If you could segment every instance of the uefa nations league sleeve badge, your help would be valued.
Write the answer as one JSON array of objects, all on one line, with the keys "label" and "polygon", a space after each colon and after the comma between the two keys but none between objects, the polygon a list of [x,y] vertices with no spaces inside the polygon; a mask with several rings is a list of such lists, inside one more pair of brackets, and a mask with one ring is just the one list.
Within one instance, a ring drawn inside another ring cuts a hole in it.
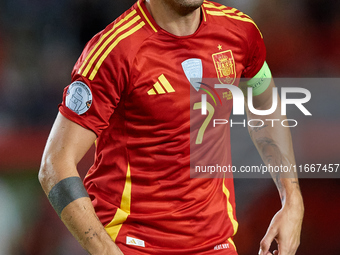
[{"label": "uefa nations league sleeve badge", "polygon": [[92,94],[90,88],[84,83],[79,81],[75,81],[68,88],[65,102],[67,107],[71,110],[80,115],[86,112],[90,107],[92,103]]}]

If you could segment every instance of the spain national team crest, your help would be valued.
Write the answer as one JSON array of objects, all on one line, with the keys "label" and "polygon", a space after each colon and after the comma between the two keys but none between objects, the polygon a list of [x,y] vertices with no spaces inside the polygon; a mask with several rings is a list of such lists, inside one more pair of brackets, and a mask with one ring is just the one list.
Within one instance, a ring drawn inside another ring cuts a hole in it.
[{"label": "spain national team crest", "polygon": [[235,61],[231,50],[226,50],[228,51],[225,51],[213,54],[212,56],[217,74],[219,81],[223,84],[233,84],[236,78]]}]

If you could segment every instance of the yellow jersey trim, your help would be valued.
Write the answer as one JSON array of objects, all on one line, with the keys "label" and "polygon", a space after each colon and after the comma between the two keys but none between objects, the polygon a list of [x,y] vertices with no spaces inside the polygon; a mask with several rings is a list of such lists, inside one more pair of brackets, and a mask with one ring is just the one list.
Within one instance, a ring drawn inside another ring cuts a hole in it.
[{"label": "yellow jersey trim", "polygon": [[[89,78],[91,80],[93,80],[99,69],[102,64],[106,58],[119,42],[137,31],[145,25],[145,24],[143,21],[141,22],[133,28],[120,36],[114,41],[101,57],[95,66]],[[138,18],[137,21],[139,18],[139,16],[135,18]]]},{"label": "yellow jersey trim", "polygon": [[226,195],[227,199],[227,209],[228,215],[231,221],[233,228],[234,232],[233,235],[235,235],[237,231],[238,227],[238,223],[234,217],[233,210],[233,208],[230,202],[230,193],[228,189],[227,188],[224,183],[224,178],[223,181],[223,193]]},{"label": "yellow jersey trim", "polygon": [[131,180],[130,165],[128,164],[126,176],[126,179],[124,188],[121,201],[120,208],[118,208],[115,215],[112,220],[109,224],[105,226],[105,228],[107,232],[111,237],[113,241],[115,241],[122,226],[122,225],[130,214],[131,202]]},{"label": "yellow jersey trim", "polygon": [[[131,17],[137,13],[136,10],[134,10],[130,12],[126,17],[122,19],[114,25],[112,29],[111,29],[102,36],[95,46],[90,52],[87,56],[82,65],[78,71],[78,74],[81,74],[82,71],[88,61],[92,56],[92,55],[97,49],[107,36],[111,33],[124,22],[131,18]],[[83,76],[86,76],[85,73],[84,71]],[[110,39],[111,38],[107,39],[110,40]],[[94,61],[93,58],[92,60]]]},{"label": "yellow jersey trim", "polygon": [[[142,18],[138,15],[135,16],[137,10],[132,10],[126,17],[122,19],[114,25],[114,27],[104,34],[96,44],[94,48],[90,52],[87,56],[82,65],[78,71],[78,73],[85,77],[89,75],[88,79],[93,80],[97,73],[100,67],[106,58],[119,42],[135,32],[145,25],[144,21],[139,22],[135,27],[134,25]],[[126,24],[122,25],[125,21],[129,21]],[[92,71],[89,76],[90,69],[92,69]],[[100,54],[102,56],[99,58]],[[131,29],[129,28],[134,27]],[[122,34],[119,36],[117,35]]]},{"label": "yellow jersey trim", "polygon": [[204,5],[201,5],[202,15],[203,13],[203,19],[205,23],[206,21],[206,17],[205,10],[203,6]]},{"label": "yellow jersey trim", "polygon": [[143,9],[140,4],[140,1],[138,0],[137,3],[138,7],[140,10],[145,19],[153,30],[157,33],[158,32],[157,30],[151,22],[145,13]]},{"label": "yellow jersey trim", "polygon": [[93,64],[101,53],[102,53],[105,48],[108,44],[112,42],[112,41],[117,35],[118,34],[124,30],[125,30],[131,26],[140,19],[140,16],[136,16],[136,17],[123,26],[116,30],[105,42],[99,49],[93,57],[87,66],[82,75],[85,76],[87,75]]},{"label": "yellow jersey trim", "polygon": [[235,250],[236,251],[237,251],[236,248],[236,246],[231,237],[229,239],[228,237],[228,242],[232,244]]},{"label": "yellow jersey trim", "polygon": [[[263,37],[263,36],[260,30],[256,24],[249,16],[238,10],[234,8],[230,9],[228,9],[224,6],[216,6],[210,3],[204,3],[203,6],[207,8],[216,9],[214,10],[206,10],[206,13],[213,16],[225,16],[229,18],[246,22],[252,23],[258,30],[261,36],[262,39]],[[233,14],[235,15],[230,15]],[[236,15],[238,16],[233,16]]]}]

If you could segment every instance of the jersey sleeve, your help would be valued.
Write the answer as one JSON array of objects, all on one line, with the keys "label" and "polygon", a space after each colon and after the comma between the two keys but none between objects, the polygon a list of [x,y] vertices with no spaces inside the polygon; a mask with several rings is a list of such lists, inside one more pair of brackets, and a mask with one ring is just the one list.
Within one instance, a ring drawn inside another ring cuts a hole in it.
[{"label": "jersey sleeve", "polygon": [[62,103],[59,106],[59,110],[62,115],[87,129],[92,130],[98,137],[104,129],[109,125],[109,120],[120,100],[122,92],[124,89],[123,73],[124,66],[119,62],[120,57],[116,56],[112,53],[100,62],[103,55],[101,51],[100,44],[102,34],[97,34],[86,46],[83,52],[74,67],[72,73],[72,82],[64,90]]},{"label": "jersey sleeve", "polygon": [[248,45],[247,54],[245,60],[245,69],[243,70],[242,77],[251,79],[252,78],[260,71],[263,66],[266,59],[266,50],[263,38],[261,33],[257,26],[254,24],[248,23],[248,28],[246,36],[247,36],[248,41]]}]

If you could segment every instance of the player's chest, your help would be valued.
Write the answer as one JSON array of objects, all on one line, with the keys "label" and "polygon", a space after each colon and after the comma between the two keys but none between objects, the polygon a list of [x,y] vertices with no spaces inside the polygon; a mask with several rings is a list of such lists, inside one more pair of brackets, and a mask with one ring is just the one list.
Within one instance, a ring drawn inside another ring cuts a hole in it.
[{"label": "player's chest", "polygon": [[[126,107],[137,114],[140,114],[164,121],[168,121],[176,118],[180,115],[188,117],[190,115],[189,110],[197,109],[201,108],[202,95],[206,95],[207,104],[209,108],[213,107],[216,114],[220,111],[222,115],[230,111],[232,102],[232,95],[226,90],[216,89],[214,84],[234,84],[236,87],[243,71],[244,53],[234,42],[229,42],[223,39],[207,40],[203,38],[200,40],[186,40],[165,44],[157,42],[144,48],[142,47],[136,57],[132,67],[129,88],[127,92],[128,96],[126,102]],[[138,108],[134,107],[138,104]]]}]

